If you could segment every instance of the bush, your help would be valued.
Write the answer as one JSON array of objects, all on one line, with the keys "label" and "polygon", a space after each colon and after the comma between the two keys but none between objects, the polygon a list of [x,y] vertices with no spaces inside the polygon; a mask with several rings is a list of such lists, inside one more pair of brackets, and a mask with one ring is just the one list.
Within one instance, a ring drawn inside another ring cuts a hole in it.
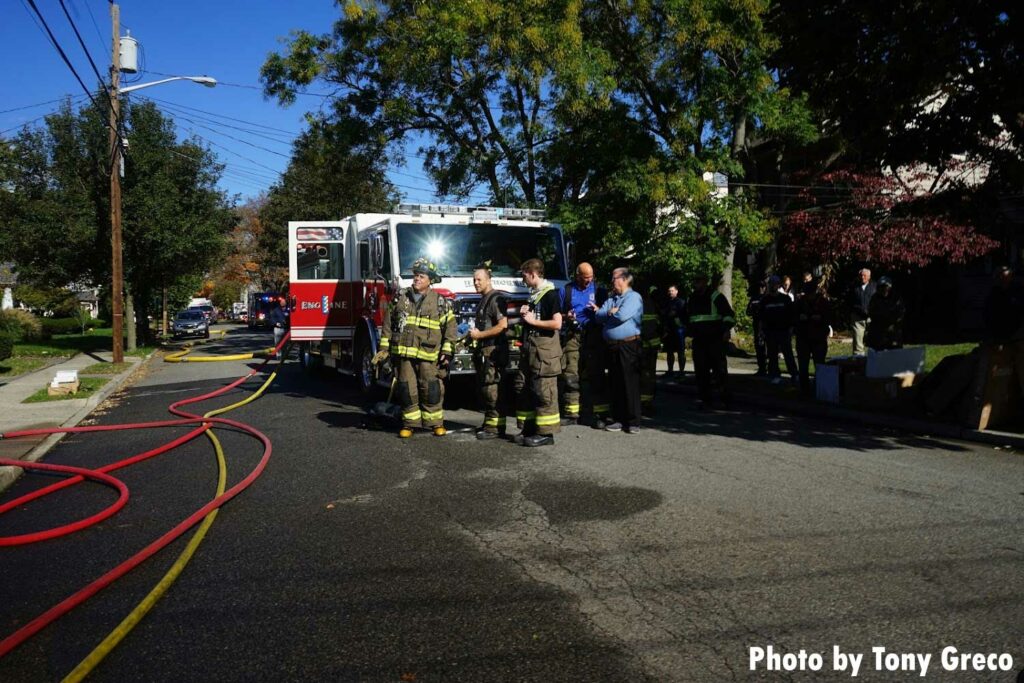
[{"label": "bush", "polygon": [[749,294],[749,284],[747,279],[743,273],[739,268],[734,268],[732,276],[732,295],[733,299],[731,303],[734,309],[736,320],[736,331],[744,333],[752,333],[753,325],[751,318],[747,313],[747,307],[750,299]]},{"label": "bush", "polygon": [[31,342],[42,341],[50,336],[44,330],[40,319],[27,311],[20,309],[9,309],[0,312],[0,331],[12,336],[16,341]]},{"label": "bush", "polygon": [[13,352],[13,346],[14,340],[12,336],[6,333],[0,332],[0,361],[10,358]]}]

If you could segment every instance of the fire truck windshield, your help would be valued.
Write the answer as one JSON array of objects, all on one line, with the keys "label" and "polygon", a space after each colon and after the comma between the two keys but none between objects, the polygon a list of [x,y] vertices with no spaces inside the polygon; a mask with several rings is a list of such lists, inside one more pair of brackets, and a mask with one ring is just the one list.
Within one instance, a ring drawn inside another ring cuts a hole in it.
[{"label": "fire truck windshield", "polygon": [[545,277],[565,280],[565,273],[563,245],[560,232],[557,228],[476,224],[464,225],[399,223],[397,227],[400,268],[403,277],[411,277],[411,265],[417,258],[426,257],[434,263],[442,276],[471,276],[475,265],[487,260],[492,260],[492,272],[493,276],[514,277],[520,275],[519,266],[529,258],[539,258],[545,263]]}]

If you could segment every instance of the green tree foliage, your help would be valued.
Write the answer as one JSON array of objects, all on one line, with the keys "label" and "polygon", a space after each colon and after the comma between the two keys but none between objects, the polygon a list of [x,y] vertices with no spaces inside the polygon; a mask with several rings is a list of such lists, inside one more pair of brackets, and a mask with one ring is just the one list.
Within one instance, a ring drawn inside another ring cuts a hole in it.
[{"label": "green tree foliage", "polygon": [[13,289],[13,298],[35,313],[40,314],[51,314],[55,317],[70,317],[80,308],[75,293],[65,288],[41,286],[35,286],[27,284],[20,284]]},{"label": "green tree foliage", "polygon": [[331,120],[312,119],[310,126],[296,141],[290,162],[280,181],[272,187],[266,199],[258,208],[258,216],[245,219],[260,224],[251,228],[258,245],[259,263],[264,286],[281,286],[274,269],[287,268],[287,224],[293,220],[337,220],[357,212],[389,211],[399,198],[386,176],[386,159],[383,146],[374,141],[365,122],[353,117],[337,117]]},{"label": "green tree foliage", "polygon": [[[566,86],[588,86],[593,66],[586,58],[579,22],[580,3],[576,0],[525,2],[442,0],[426,3],[392,1],[365,3],[349,0],[330,34],[316,35],[303,31],[294,33],[285,54],[270,54],[261,71],[267,93],[287,102],[294,100],[294,87],[321,80],[340,89],[335,104],[337,114],[364,119],[375,137],[385,143],[400,141],[412,132],[423,145],[421,150],[440,194],[464,197],[480,184],[489,188],[492,197],[543,205],[538,155],[550,134],[550,104]],[[571,80],[556,78],[564,72]]]},{"label": "green tree foliage", "polygon": [[766,241],[772,223],[743,197],[712,198],[713,185],[702,178],[706,171],[718,171],[740,179],[748,135],[811,136],[801,101],[776,84],[764,61],[775,45],[763,26],[768,3],[733,0],[569,0],[525,3],[441,1],[430,3],[347,3],[329,35],[295,32],[284,54],[271,54],[261,70],[267,93],[289,103],[296,87],[320,81],[340,88],[335,111],[361,119],[383,145],[411,137],[420,142],[439,195],[463,196],[483,184],[498,204],[524,203],[552,207],[581,243],[580,254],[608,264],[622,259],[650,267],[693,271],[726,269],[736,243],[755,245]]},{"label": "green tree foliage", "polygon": [[[2,157],[3,178],[11,191],[0,204],[0,220],[5,226],[0,249],[18,264],[19,274],[33,281],[56,285],[72,282],[105,283],[110,279],[109,142],[104,112],[88,106],[76,112],[69,103],[47,118],[43,128],[22,130],[11,142],[12,155]],[[214,188],[221,170],[208,150],[193,141],[176,142],[173,125],[152,103],[127,104],[121,109],[129,145],[122,182],[123,212],[123,253],[126,287],[135,297],[140,330],[144,332],[154,293],[191,275],[204,273],[219,255],[232,219],[224,195]]]},{"label": "green tree foliage", "polygon": [[827,142],[811,159],[830,169],[839,165],[870,172],[885,166],[893,167],[923,163],[943,171],[956,156],[991,163],[994,173],[1018,184],[1023,176],[1020,149],[1024,143],[1020,75],[1024,70],[1020,45],[1019,6],[1011,2],[974,0],[903,3],[867,3],[848,0],[779,0],[772,16],[771,26],[781,39],[772,60],[785,84],[808,93],[810,104],[818,113]]}]

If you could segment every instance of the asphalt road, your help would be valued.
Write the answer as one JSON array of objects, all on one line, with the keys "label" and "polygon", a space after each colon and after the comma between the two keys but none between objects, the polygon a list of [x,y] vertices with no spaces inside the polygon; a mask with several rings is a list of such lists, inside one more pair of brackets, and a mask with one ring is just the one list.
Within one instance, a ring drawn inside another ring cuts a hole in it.
[{"label": "asphalt road", "polygon": [[[876,671],[872,648],[931,655],[926,681],[1013,681],[1024,660],[1024,457],[992,449],[773,415],[692,412],[685,399],[672,394],[639,435],[609,434],[582,427],[565,428],[553,448],[529,449],[471,438],[479,418],[467,400],[449,396],[449,436],[420,435],[403,441],[368,417],[350,379],[335,375],[306,376],[290,361],[266,396],[228,416],[260,427],[274,441],[273,457],[261,479],[225,507],[192,562],[161,602],[93,674],[94,681],[200,681],[598,681],[849,680],[849,672],[833,672],[833,649],[864,655],[857,680],[920,680],[916,673]],[[217,468],[208,441],[201,439],[122,473],[133,495],[126,509],[99,527],[34,546],[0,549],[0,637],[9,633],[145,545],[213,496]],[[0,661],[0,681],[58,680],[95,646],[155,583],[185,545],[183,539]],[[106,423],[163,419],[171,401],[219,387],[246,372],[252,362],[151,366],[147,375],[106,405],[94,419]],[[86,485],[0,518],[0,535],[23,533],[86,516],[112,500],[108,489]],[[70,436],[48,455],[46,461],[95,467],[157,445],[174,431]],[[822,671],[750,671],[750,648],[770,646],[783,653],[821,653]],[[1009,653],[1013,672],[944,671],[939,656],[950,645],[961,652]],[[248,474],[261,453],[255,440],[220,429],[228,455],[229,484]],[[238,328],[203,351],[223,353],[266,346],[271,335]],[[27,475],[6,493],[4,501],[51,480]],[[258,385],[254,382],[203,409],[238,401]]]}]

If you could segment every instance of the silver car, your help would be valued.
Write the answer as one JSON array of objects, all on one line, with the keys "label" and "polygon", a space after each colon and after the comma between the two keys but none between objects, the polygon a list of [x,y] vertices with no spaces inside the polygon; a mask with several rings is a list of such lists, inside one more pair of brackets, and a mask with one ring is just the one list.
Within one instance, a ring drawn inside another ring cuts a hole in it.
[{"label": "silver car", "polygon": [[172,334],[175,339],[192,336],[210,338],[209,324],[202,311],[190,309],[177,314],[172,324]]}]

